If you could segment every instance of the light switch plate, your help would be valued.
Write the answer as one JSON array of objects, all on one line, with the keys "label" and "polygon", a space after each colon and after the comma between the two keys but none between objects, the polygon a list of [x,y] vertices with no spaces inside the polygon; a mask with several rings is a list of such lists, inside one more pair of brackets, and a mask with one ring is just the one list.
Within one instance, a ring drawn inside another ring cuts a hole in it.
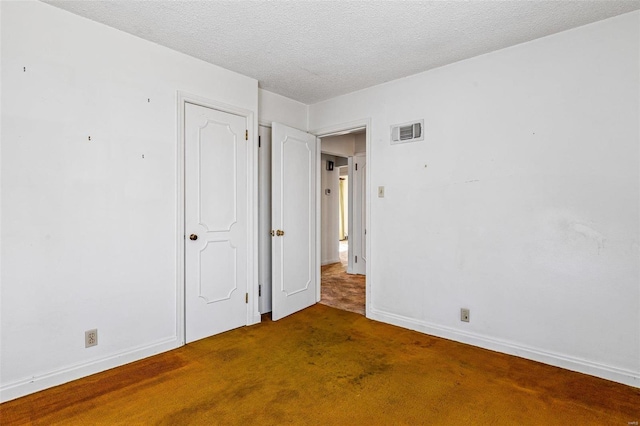
[{"label": "light switch plate", "polygon": [[379,186],[378,189],[378,197],[380,198],[384,198],[385,190],[384,186]]}]

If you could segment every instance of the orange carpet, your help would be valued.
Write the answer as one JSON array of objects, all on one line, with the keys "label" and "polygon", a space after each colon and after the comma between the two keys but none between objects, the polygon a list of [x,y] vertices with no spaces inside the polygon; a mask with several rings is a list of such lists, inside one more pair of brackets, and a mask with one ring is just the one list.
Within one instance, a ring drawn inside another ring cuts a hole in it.
[{"label": "orange carpet", "polygon": [[319,304],[276,322],[266,319],[259,325],[242,328],[193,343],[179,349],[0,405],[0,424],[129,425],[165,424],[170,425],[379,425],[628,425],[640,420],[640,389],[469,346],[368,320],[363,316]]}]

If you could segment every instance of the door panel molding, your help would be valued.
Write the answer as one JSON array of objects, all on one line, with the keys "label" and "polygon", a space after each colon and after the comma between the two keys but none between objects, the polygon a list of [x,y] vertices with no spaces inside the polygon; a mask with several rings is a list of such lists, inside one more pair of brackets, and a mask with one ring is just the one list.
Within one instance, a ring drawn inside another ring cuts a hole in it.
[{"label": "door panel molding", "polygon": [[[229,238],[225,240],[207,241],[204,247],[200,250],[199,257],[199,297],[204,299],[205,303],[210,304],[230,299],[233,292],[237,290],[236,278],[237,264],[237,250]],[[203,258],[207,256],[219,257],[227,257],[226,262],[223,264],[231,269],[225,271],[221,271],[208,279],[202,279],[202,268]],[[224,287],[214,285],[222,279],[220,278],[231,278],[229,275],[233,276],[231,280],[234,284],[225,294]],[[207,292],[203,289],[203,282],[208,282],[213,289]],[[225,242],[228,247],[221,247]],[[220,293],[215,295],[211,293]]]},{"label": "door panel molding", "polygon": [[[237,166],[238,136],[228,124],[214,120],[207,120],[204,126],[200,126],[198,137],[199,161],[198,167],[200,168],[198,212],[199,216],[198,221],[208,232],[228,232],[237,221]],[[206,221],[203,215],[202,196],[203,192],[214,193],[231,192],[224,194],[232,211],[221,209],[215,209],[215,216]],[[233,145],[228,147],[223,145],[215,146],[208,146],[203,143],[203,132],[211,125],[215,125],[223,127],[230,133],[233,138]],[[222,168],[229,168],[226,174],[232,182],[231,191],[227,181],[205,180],[202,179],[203,171],[207,171]],[[225,150],[233,151],[233,162],[219,161],[225,158]],[[203,163],[207,163],[207,167],[203,167]]]}]

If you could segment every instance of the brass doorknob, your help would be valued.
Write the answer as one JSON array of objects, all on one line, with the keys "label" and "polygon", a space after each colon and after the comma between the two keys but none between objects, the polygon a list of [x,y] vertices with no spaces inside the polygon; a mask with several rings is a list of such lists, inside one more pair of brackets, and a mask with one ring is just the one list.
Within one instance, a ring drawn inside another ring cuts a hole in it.
[{"label": "brass doorknob", "polygon": [[191,234],[189,238],[194,241],[198,239],[198,236],[195,234]]},{"label": "brass doorknob", "polygon": [[284,235],[284,231],[280,230],[277,230],[276,233],[277,236],[282,236]]}]

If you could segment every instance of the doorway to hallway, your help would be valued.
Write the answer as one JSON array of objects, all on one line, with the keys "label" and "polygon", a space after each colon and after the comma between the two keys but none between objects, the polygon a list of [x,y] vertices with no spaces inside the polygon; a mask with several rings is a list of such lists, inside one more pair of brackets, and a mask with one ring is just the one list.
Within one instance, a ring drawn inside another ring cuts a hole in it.
[{"label": "doorway to hallway", "polygon": [[366,256],[365,252],[366,226],[365,206],[366,194],[365,176],[366,130],[360,129],[329,136],[321,137],[321,259],[321,292],[320,303],[364,315],[366,311]]}]

